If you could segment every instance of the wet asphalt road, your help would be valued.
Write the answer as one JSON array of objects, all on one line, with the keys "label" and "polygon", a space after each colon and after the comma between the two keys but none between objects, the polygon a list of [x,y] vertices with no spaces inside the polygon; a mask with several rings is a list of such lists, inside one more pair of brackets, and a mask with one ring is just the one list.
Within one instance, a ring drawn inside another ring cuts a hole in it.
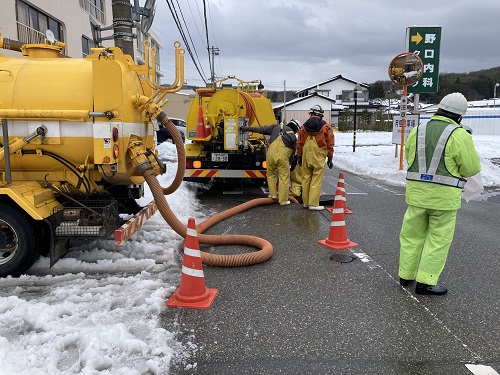
[{"label": "wet asphalt road", "polygon": [[[458,215],[455,237],[440,283],[450,288],[446,296],[417,296],[412,287],[404,288],[399,285],[397,275],[399,247],[398,236],[406,205],[403,188],[391,187],[345,173],[347,207],[355,213],[345,216],[347,237],[360,245],[352,249],[332,250],[318,244],[318,240],[328,237],[332,215],[327,211],[310,212],[297,203],[286,207],[266,205],[237,215],[211,228],[207,233],[250,234],[265,238],[274,245],[273,257],[263,264],[238,268],[204,267],[206,286],[219,289],[219,294],[208,310],[168,308],[162,318],[164,327],[175,335],[191,353],[191,357],[175,356],[168,374],[397,374],[473,374],[467,364],[483,365],[500,373],[500,248],[498,238],[500,218],[500,196],[484,201],[464,202]],[[253,198],[265,196],[261,189],[247,184],[240,186],[216,186],[199,197],[204,206],[219,212]],[[323,192],[333,199],[339,171],[335,168],[326,172]],[[202,247],[203,251],[218,253],[248,252],[246,248]],[[346,255],[345,263],[329,259],[331,255]],[[331,207],[331,199],[325,206]]]}]

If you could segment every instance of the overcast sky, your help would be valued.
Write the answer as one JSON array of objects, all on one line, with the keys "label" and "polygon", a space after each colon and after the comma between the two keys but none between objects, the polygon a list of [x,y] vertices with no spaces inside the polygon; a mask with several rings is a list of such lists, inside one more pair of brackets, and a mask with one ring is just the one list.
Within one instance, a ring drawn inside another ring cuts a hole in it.
[{"label": "overcast sky", "polygon": [[[287,89],[291,90],[303,88],[339,75],[364,83],[372,83],[378,80],[388,80],[387,68],[392,58],[405,50],[405,29],[410,26],[442,26],[440,65],[440,73],[467,72],[500,66],[500,0],[467,1],[463,0],[444,1],[424,0],[409,2],[398,2],[386,0],[360,0],[354,1],[314,0],[206,0],[209,46],[219,47],[220,55],[215,58],[215,75],[219,77],[234,75],[243,80],[261,79],[268,90],[283,90],[285,80]],[[211,70],[208,59],[207,42],[203,17],[203,0],[182,0],[173,2],[180,4],[182,14],[178,13],[189,41],[191,51],[196,55],[206,80],[210,80]],[[160,39],[163,46],[161,57],[162,71],[166,74],[161,83],[171,83],[174,77],[173,42],[178,39],[185,48],[168,6],[166,0],[157,0],[156,14],[152,30]],[[185,79],[188,84],[203,85],[203,81],[186,50],[185,67]]]}]

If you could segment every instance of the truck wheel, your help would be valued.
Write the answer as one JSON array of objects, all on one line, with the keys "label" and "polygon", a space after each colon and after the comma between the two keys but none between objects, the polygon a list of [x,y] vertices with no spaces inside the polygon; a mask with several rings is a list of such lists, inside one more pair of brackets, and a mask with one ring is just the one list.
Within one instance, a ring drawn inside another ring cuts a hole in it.
[{"label": "truck wheel", "polygon": [[31,223],[19,212],[14,208],[8,205],[0,204],[0,277],[10,276],[18,277],[32,265],[39,258],[39,253],[36,247],[34,231]]}]

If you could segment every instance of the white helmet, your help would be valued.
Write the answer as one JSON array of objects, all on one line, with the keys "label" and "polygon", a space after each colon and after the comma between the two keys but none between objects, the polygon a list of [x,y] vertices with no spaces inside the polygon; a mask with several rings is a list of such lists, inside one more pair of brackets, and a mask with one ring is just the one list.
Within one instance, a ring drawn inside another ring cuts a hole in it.
[{"label": "white helmet", "polygon": [[292,119],[291,119],[289,123],[286,125],[288,126],[295,132],[293,133],[297,133],[301,125],[301,124],[298,120]]},{"label": "white helmet", "polygon": [[449,112],[463,116],[466,112],[468,105],[467,99],[460,93],[456,92],[447,95],[442,99],[438,106],[438,108],[442,109]]},{"label": "white helmet", "polygon": [[310,110],[309,114],[312,115],[320,117],[323,117],[323,114],[324,112],[320,105],[313,105],[310,109]]}]

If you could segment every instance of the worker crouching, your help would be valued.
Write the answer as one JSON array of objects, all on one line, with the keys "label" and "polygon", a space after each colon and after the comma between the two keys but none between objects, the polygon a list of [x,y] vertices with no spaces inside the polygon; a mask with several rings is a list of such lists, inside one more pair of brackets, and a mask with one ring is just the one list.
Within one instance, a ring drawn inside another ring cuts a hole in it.
[{"label": "worker crouching", "polygon": [[[253,127],[243,126],[239,129],[243,132],[249,131],[270,136],[270,144],[266,156],[266,165],[267,180],[269,191],[269,197],[274,199],[278,198],[280,205],[287,205],[291,203],[288,199],[289,193],[290,165],[290,161],[295,152],[296,146],[296,134],[301,124],[296,120],[291,120],[287,125],[279,124],[281,125],[259,126]],[[278,197],[276,190],[276,176],[278,179]]]}]

